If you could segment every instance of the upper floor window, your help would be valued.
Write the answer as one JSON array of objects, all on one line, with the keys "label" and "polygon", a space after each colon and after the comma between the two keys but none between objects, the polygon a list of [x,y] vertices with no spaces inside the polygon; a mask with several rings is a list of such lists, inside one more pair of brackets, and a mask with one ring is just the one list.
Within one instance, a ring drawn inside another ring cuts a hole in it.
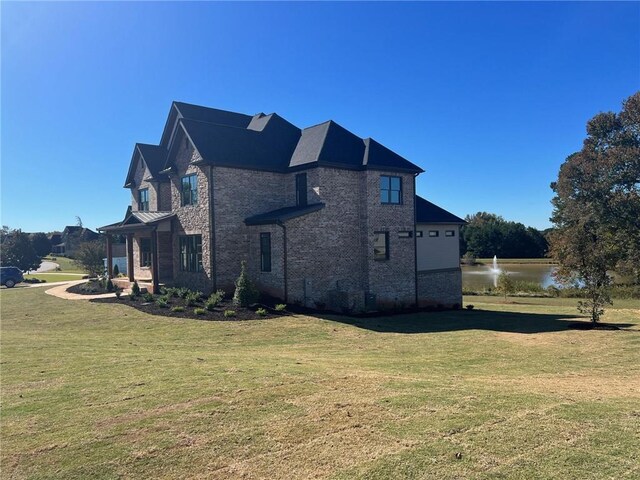
[{"label": "upper floor window", "polygon": [[138,190],[138,210],[141,211],[149,211],[149,193],[147,188],[143,189]]},{"label": "upper floor window", "polygon": [[190,205],[195,205],[198,203],[197,180],[197,174],[191,174],[181,178],[181,206]]},{"label": "upper floor window", "polygon": [[180,258],[180,271],[197,272],[202,271],[202,235],[191,235],[187,236],[179,236]]},{"label": "upper floor window", "polygon": [[382,204],[401,204],[402,194],[402,186],[401,177],[381,175],[380,180],[380,198]]},{"label": "upper floor window", "polygon": [[296,206],[307,206],[307,173],[301,173],[296,175],[295,180],[296,178]]}]

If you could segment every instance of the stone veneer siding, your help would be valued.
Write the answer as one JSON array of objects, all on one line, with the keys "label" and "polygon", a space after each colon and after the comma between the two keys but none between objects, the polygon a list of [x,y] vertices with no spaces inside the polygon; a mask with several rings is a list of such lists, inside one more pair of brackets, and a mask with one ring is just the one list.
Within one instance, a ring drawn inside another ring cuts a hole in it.
[{"label": "stone veneer siding", "polygon": [[131,188],[132,200],[131,204],[134,211],[138,211],[140,208],[138,201],[138,192],[142,189],[148,189],[149,199],[149,211],[158,211],[158,201],[157,182],[151,182],[144,180],[144,179],[149,177],[150,173],[145,163],[138,154],[136,168],[133,179],[135,185]]},{"label": "stone veneer siding", "polygon": [[[194,289],[210,292],[213,288],[213,284],[211,264],[211,233],[209,215],[209,193],[208,166],[196,166],[191,163],[201,159],[199,155],[189,143],[181,142],[174,164],[177,171],[171,175],[171,210],[177,215],[173,220],[173,243],[172,247],[173,255],[173,271],[174,283]],[[179,237],[186,235],[202,235],[202,260],[203,268],[201,272],[188,272],[180,270],[179,245]],[[181,206],[181,178],[192,173],[197,174],[198,201],[196,205]]]},{"label": "stone veneer siding", "polygon": [[455,305],[462,306],[462,275],[460,267],[456,268],[444,269],[439,270],[423,271],[418,271],[418,297],[420,306],[435,305],[442,305],[447,307],[451,307]]}]

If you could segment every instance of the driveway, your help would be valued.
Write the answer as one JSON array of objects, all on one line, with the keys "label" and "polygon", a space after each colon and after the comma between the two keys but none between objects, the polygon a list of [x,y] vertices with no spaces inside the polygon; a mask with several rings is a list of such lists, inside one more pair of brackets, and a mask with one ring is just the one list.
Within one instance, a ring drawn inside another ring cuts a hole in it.
[{"label": "driveway", "polygon": [[54,271],[60,266],[57,263],[45,260],[41,262],[41,264],[38,269],[33,272],[37,273],[40,273],[52,271]]}]

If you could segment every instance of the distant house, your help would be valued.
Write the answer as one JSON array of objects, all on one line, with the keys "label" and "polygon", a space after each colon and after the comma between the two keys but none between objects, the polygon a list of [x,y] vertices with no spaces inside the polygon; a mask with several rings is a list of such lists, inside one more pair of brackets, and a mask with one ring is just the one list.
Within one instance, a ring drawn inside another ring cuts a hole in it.
[{"label": "distant house", "polygon": [[221,289],[232,290],[243,260],[247,261],[249,273],[261,290],[291,303],[350,311],[419,304],[461,305],[462,299],[458,244],[459,227],[465,221],[415,195],[415,179],[423,169],[370,138],[362,139],[331,120],[302,130],[275,113],[250,115],[173,102],[159,145],[135,144],[124,187],[131,190],[132,200],[123,220],[99,229],[109,235],[126,235],[129,280],[148,280],[156,290],[160,283],[184,285],[206,291]]},{"label": "distant house", "polygon": [[[63,255],[73,257],[74,252],[80,243],[99,239],[101,235],[87,228],[78,226],[66,226],[61,234],[54,233],[51,237],[52,245],[52,254]],[[54,241],[58,241],[58,243],[53,243]]]}]

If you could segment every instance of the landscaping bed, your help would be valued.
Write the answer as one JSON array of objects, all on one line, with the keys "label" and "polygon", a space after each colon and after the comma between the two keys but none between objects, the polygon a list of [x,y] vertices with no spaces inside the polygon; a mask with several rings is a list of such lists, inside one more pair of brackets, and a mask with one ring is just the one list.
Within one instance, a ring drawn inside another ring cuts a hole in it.
[{"label": "landscaping bed", "polygon": [[113,293],[114,291],[113,289],[109,291],[106,289],[104,281],[96,279],[91,279],[86,282],[72,286],[67,289],[68,292],[76,294],[85,295],[96,295],[100,294]]},{"label": "landscaping bed", "polygon": [[224,321],[266,319],[288,314],[285,309],[286,305],[267,302],[251,304],[248,308],[234,305],[231,298],[226,298],[222,291],[215,292],[208,297],[201,292],[194,291],[184,288],[163,288],[161,294],[155,295],[150,293],[130,294],[107,298],[91,300],[100,303],[118,303],[130,306],[145,313],[167,317],[196,319],[203,320],[226,320]]}]

